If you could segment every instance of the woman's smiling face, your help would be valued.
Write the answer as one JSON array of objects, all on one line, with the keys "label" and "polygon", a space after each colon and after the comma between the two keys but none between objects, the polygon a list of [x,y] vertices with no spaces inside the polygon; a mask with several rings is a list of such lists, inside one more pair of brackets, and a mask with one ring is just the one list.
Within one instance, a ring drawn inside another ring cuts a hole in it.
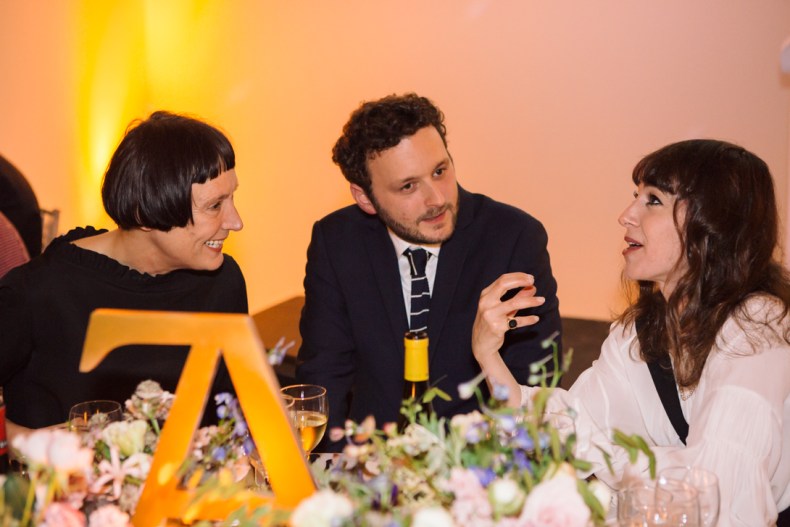
[{"label": "woman's smiling face", "polygon": [[152,274],[161,274],[178,269],[214,270],[220,267],[223,261],[222,249],[224,241],[231,231],[242,230],[243,224],[233,202],[234,193],[238,185],[235,170],[231,169],[204,183],[192,185],[192,221],[185,227],[177,227],[167,231],[151,231],[151,239],[155,248],[156,271],[146,270]]}]

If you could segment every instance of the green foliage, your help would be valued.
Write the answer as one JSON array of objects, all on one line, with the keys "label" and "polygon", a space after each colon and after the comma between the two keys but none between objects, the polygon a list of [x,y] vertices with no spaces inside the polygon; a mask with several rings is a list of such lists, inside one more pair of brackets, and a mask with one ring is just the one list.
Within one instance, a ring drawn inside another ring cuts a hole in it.
[{"label": "green foliage", "polygon": [[11,525],[11,519],[18,520],[22,518],[29,493],[30,484],[28,479],[16,473],[12,473],[8,475],[0,488],[0,493],[2,493],[2,499],[0,499],[0,526]]}]

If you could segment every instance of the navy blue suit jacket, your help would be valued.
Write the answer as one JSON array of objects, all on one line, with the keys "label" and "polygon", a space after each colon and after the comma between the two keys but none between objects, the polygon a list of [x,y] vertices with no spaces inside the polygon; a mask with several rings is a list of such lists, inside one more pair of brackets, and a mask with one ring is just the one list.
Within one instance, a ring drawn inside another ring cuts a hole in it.
[{"label": "navy blue suit jacket", "polygon": [[[304,305],[300,323],[302,345],[299,351],[296,374],[298,382],[319,384],[328,388],[330,427],[342,426],[347,417],[359,422],[370,414],[375,415],[377,426],[397,420],[402,397],[404,364],[403,335],[408,329],[408,320],[402,292],[397,256],[385,226],[378,217],[366,214],[355,204],[334,212],[315,223],[307,256]],[[525,272],[534,276],[538,295],[546,297],[545,305],[527,311],[540,316],[539,324],[509,332],[500,353],[520,384],[527,384],[530,364],[552,351],[541,348],[541,341],[560,329],[556,282],[552,274],[547,249],[547,234],[541,223],[523,211],[481,195],[468,193],[459,187],[459,208],[457,225],[451,238],[442,244],[431,300],[428,328],[429,340],[429,364],[431,384],[436,384],[453,398],[450,402],[434,400],[434,408],[441,417],[470,411],[477,407],[477,400],[460,400],[456,387],[478,374],[480,370],[471,351],[471,334],[481,291],[505,272]],[[325,442],[320,448],[331,449]]]}]

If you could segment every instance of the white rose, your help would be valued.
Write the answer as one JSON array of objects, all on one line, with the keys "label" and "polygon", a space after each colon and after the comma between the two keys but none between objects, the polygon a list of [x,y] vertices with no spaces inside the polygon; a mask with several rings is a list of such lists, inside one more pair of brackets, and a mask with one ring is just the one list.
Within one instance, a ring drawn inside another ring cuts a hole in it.
[{"label": "white rose", "polygon": [[558,470],[551,479],[545,480],[533,488],[527,499],[520,518],[521,520],[538,526],[543,525],[550,525],[554,527],[586,527],[590,518],[590,511],[577,490],[577,479],[564,470]]},{"label": "white rose", "polygon": [[48,448],[51,438],[52,430],[40,429],[29,434],[16,436],[12,442],[12,446],[25,458],[25,462],[32,466],[39,466],[49,464],[48,452]]},{"label": "white rose", "polygon": [[525,494],[515,481],[508,479],[497,479],[489,485],[488,490],[489,499],[492,505],[494,512],[503,515],[514,515],[520,511],[525,499]]},{"label": "white rose", "polygon": [[613,494],[610,488],[605,484],[599,480],[594,480],[587,485],[589,489],[602,506],[605,514],[607,513],[611,503]]},{"label": "white rose", "polygon": [[290,526],[295,527],[329,527],[339,524],[353,515],[353,506],[349,499],[344,496],[335,493],[329,490],[321,490],[301,502],[294,511],[290,518]]},{"label": "white rose", "polygon": [[554,469],[555,475],[562,472],[572,477],[576,478],[576,471],[573,466],[566,462],[556,465]]},{"label": "white rose", "polygon": [[411,527],[453,527],[454,525],[453,519],[449,512],[443,508],[438,506],[433,506],[420,509],[412,516]]},{"label": "white rose", "polygon": [[145,445],[145,435],[148,429],[147,422],[140,420],[135,420],[130,422],[124,421],[113,422],[106,426],[101,432],[101,436],[105,443],[110,446],[116,446],[123,457],[128,457],[136,453],[142,452]]}]

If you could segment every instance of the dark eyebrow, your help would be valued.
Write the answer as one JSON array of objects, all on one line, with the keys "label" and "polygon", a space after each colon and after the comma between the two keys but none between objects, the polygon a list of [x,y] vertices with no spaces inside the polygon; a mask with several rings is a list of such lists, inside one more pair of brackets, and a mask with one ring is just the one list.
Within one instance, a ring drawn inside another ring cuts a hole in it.
[{"label": "dark eyebrow", "polygon": [[[233,190],[229,193],[222,194],[218,196],[213,197],[210,199],[206,200],[204,204],[201,204],[201,206],[208,206],[217,202],[222,201],[228,198],[232,195],[238,190],[239,186],[238,181]],[[194,202],[194,194],[192,198]]]}]

